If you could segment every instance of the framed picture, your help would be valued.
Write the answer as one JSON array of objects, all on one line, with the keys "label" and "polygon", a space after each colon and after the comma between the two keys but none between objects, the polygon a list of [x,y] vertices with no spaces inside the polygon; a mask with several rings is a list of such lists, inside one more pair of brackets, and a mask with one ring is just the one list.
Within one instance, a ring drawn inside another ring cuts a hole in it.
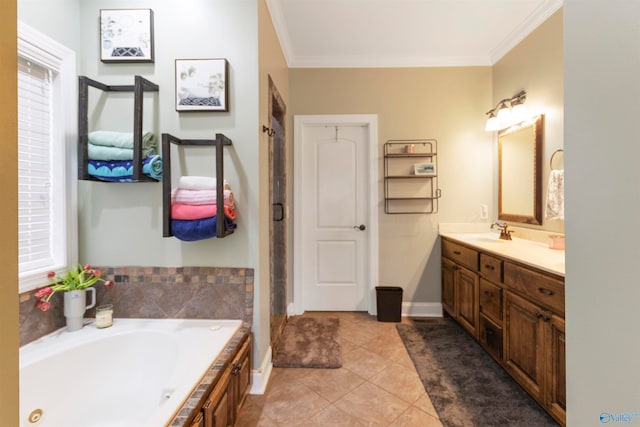
[{"label": "framed picture", "polygon": [[414,175],[431,176],[435,176],[436,174],[436,167],[435,163],[417,163],[419,164],[414,164]]},{"label": "framed picture", "polygon": [[176,96],[176,111],[229,111],[228,98],[228,61],[224,59],[175,59]]},{"label": "framed picture", "polygon": [[101,61],[117,63],[134,62],[154,62],[153,10],[149,9],[100,9],[100,43]]}]

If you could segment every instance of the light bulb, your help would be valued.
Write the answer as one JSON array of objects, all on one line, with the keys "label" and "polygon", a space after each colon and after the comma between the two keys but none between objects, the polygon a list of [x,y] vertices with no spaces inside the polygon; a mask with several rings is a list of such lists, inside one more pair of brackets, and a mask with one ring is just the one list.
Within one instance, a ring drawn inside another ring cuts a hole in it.
[{"label": "light bulb", "polygon": [[510,109],[509,108],[505,103],[502,103],[498,111],[497,116],[498,122],[499,122],[501,126],[506,125],[510,123],[512,114]]},{"label": "light bulb", "polygon": [[529,116],[528,110],[526,106],[524,104],[520,103],[513,106],[511,111],[512,117],[512,121],[517,123],[522,121],[528,118]]},{"label": "light bulb", "polygon": [[499,129],[499,122],[498,118],[494,115],[491,115],[487,121],[485,128],[485,131],[494,131]]}]

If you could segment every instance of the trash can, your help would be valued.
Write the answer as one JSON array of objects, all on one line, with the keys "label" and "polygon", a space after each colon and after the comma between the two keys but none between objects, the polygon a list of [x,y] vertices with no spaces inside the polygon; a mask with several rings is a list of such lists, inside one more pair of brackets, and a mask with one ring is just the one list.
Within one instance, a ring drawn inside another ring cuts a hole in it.
[{"label": "trash can", "polygon": [[403,289],[401,287],[385,286],[376,286],[377,320],[381,322],[401,322],[401,310]]}]

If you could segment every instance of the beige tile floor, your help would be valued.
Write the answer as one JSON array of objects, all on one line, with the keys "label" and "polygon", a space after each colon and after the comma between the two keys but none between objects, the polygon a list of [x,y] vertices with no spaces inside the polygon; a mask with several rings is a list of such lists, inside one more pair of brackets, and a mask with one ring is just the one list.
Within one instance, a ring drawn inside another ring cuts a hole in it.
[{"label": "beige tile floor", "polygon": [[331,316],[340,318],[340,341],[342,349],[342,367],[338,369],[273,368],[265,395],[249,395],[239,415],[236,426],[241,427],[337,426],[341,427],[358,426],[428,427],[442,426],[417,374],[410,358],[396,330],[396,323],[377,322],[376,317],[360,312],[342,312],[320,313],[308,313],[314,316]]}]

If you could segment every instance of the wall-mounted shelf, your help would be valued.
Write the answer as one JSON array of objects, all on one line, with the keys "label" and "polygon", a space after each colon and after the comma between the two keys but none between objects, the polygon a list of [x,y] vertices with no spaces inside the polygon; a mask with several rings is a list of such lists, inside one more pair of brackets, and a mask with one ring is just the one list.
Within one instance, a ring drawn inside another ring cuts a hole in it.
[{"label": "wall-mounted shelf", "polygon": [[216,212],[222,220],[216,220],[216,238],[223,238],[233,233],[233,230],[225,228],[224,213],[224,166],[223,147],[232,145],[232,141],[223,134],[216,134],[215,140],[195,139],[181,139],[163,132],[162,137],[163,169],[163,237],[169,237],[173,236],[171,229],[171,150],[170,144],[186,147],[187,146],[213,146],[216,150],[215,166],[216,188]]},{"label": "wall-mounted shelf", "polygon": [[384,145],[384,184],[385,214],[425,214],[438,213],[438,199],[442,196],[437,184],[437,139],[417,139],[415,140],[389,140]]},{"label": "wall-mounted shelf", "polygon": [[78,179],[105,182],[93,176],[88,173],[88,110],[89,86],[107,92],[134,92],[133,131],[134,147],[133,154],[133,182],[156,182],[156,180],[142,173],[143,105],[144,92],[159,92],[159,86],[139,76],[135,76],[133,85],[107,85],[84,76],[79,76],[78,133],[79,142],[78,147]]}]

